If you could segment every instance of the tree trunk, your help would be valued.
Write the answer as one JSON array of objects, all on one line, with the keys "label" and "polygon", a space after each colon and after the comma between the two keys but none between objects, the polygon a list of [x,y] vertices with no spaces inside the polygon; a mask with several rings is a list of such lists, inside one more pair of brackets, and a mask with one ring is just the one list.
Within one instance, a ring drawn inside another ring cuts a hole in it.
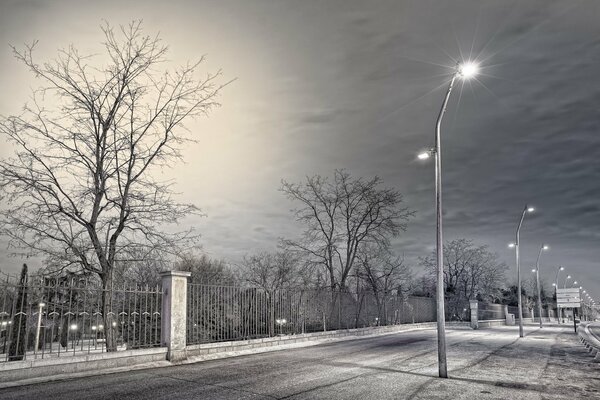
[{"label": "tree trunk", "polygon": [[105,272],[102,276],[102,296],[101,300],[102,304],[102,313],[104,324],[104,329],[106,344],[106,352],[113,352],[117,351],[117,345],[116,322],[112,307],[113,296],[112,275],[112,270],[109,272]]},{"label": "tree trunk", "polygon": [[13,316],[13,324],[8,357],[8,361],[14,361],[23,360],[26,349],[26,329],[27,315],[25,314],[27,311],[27,266],[25,263],[22,268],[18,289],[18,294],[16,299],[15,314],[19,314]]}]

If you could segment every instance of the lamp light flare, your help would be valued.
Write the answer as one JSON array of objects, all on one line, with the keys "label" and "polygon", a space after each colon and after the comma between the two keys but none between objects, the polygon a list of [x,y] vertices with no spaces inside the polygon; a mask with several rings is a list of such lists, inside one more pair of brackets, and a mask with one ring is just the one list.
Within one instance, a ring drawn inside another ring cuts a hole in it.
[{"label": "lamp light flare", "polygon": [[517,245],[514,243],[509,243],[508,246],[509,248],[513,248]]},{"label": "lamp light flare", "polygon": [[468,79],[473,77],[477,75],[479,68],[478,64],[470,61],[460,64],[458,67],[458,72],[460,76],[464,79]]},{"label": "lamp light flare", "polygon": [[535,211],[535,208],[533,207],[528,207],[527,210],[530,214],[531,213]]},{"label": "lamp light flare", "polygon": [[426,160],[430,158],[430,153],[428,152],[422,152],[417,155],[417,158],[420,160]]},{"label": "lamp light flare", "polygon": [[544,250],[548,250],[550,247],[547,245],[543,245],[542,249]]}]

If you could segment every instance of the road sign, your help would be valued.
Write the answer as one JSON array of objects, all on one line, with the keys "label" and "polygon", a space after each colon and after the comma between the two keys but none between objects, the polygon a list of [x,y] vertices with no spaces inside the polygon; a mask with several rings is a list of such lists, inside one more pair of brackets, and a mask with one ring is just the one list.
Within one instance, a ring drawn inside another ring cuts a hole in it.
[{"label": "road sign", "polygon": [[581,307],[580,288],[565,288],[563,289],[557,289],[556,293],[557,299],[557,306],[560,308],[576,308]]}]

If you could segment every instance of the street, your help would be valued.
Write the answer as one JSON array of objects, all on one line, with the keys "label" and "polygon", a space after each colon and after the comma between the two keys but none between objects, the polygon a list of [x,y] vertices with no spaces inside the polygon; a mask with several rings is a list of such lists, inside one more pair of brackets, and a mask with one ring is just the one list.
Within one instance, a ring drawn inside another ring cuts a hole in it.
[{"label": "street", "polygon": [[448,354],[450,379],[437,379],[437,358],[435,329],[427,329],[301,348],[164,368],[159,368],[45,383],[0,390],[0,398],[5,399],[228,399],[316,399],[579,399],[600,397],[600,364],[594,363],[584,347],[580,345],[571,326],[550,325],[540,329],[532,325],[526,325],[526,338],[518,339],[517,327],[504,326],[480,330],[448,329]]}]

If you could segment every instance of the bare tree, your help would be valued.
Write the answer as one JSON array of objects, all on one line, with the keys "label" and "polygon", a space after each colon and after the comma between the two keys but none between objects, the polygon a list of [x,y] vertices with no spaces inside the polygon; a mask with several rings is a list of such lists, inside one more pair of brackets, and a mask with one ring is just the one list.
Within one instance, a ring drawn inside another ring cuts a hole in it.
[{"label": "bare tree", "polygon": [[236,277],[228,264],[222,260],[211,258],[207,254],[197,255],[189,252],[183,254],[180,259],[175,265],[175,270],[192,272],[191,282],[198,284],[222,285],[226,286],[233,285],[236,283]]},{"label": "bare tree", "polygon": [[[43,83],[34,93],[32,103],[25,106],[22,114],[0,119],[0,131],[15,147],[15,157],[0,161],[0,186],[7,204],[1,213],[0,233],[9,237],[12,246],[42,255],[66,267],[76,266],[99,275],[105,289],[110,287],[116,260],[132,249],[156,249],[177,252],[180,246],[195,241],[196,237],[191,231],[169,233],[160,227],[166,223],[176,223],[180,218],[199,211],[194,205],[175,202],[170,182],[160,182],[155,175],[157,169],[170,166],[181,158],[180,148],[188,139],[184,124],[189,119],[207,114],[216,104],[215,99],[221,86],[215,82],[220,73],[207,75],[198,81],[194,76],[202,61],[184,66],[172,71],[158,72],[167,50],[159,38],[143,35],[140,22],[134,22],[116,32],[107,24],[103,27],[105,60],[94,66],[92,57],[83,55],[73,46],[60,51],[56,60],[40,64],[33,57],[34,44],[22,50],[13,48],[14,55]],[[110,320],[110,291],[104,290],[103,317]],[[107,331],[107,349],[115,350],[114,331]],[[104,325],[112,328],[112,321],[106,320]]]},{"label": "bare tree", "polygon": [[366,285],[366,289],[373,294],[377,305],[378,313],[378,321],[383,324],[387,324],[387,301],[390,295],[398,296],[403,299],[407,298],[412,276],[412,272],[409,266],[404,263],[404,259],[391,253],[388,248],[375,247],[371,247],[358,256],[357,271],[357,277],[363,280]]},{"label": "bare tree", "polygon": [[241,279],[248,284],[265,289],[269,294],[280,289],[293,287],[302,282],[302,275],[299,269],[299,260],[290,251],[281,251],[274,253],[262,252],[252,255],[244,257],[241,266]]},{"label": "bare tree", "polygon": [[304,224],[306,228],[300,240],[285,240],[284,244],[289,248],[299,252],[310,260],[313,264],[322,266],[327,273],[330,287],[334,290],[345,288],[348,277],[361,251],[367,246],[388,246],[390,239],[406,229],[406,222],[414,213],[407,208],[400,207],[402,200],[401,194],[393,189],[381,188],[383,182],[378,176],[370,179],[353,178],[346,170],[336,170],[332,181],[317,175],[307,178],[305,183],[295,184],[283,181],[281,190],[291,200],[301,204],[295,211],[296,220]]},{"label": "bare tree", "polygon": [[[504,281],[504,272],[508,267],[498,259],[498,255],[490,251],[488,246],[477,246],[471,240],[463,239],[457,239],[444,244],[444,280],[448,302],[448,312],[460,314],[462,309],[470,299],[493,300],[499,298]],[[428,275],[433,279],[436,273],[437,265],[434,254],[421,259],[421,263],[427,270]]]}]

